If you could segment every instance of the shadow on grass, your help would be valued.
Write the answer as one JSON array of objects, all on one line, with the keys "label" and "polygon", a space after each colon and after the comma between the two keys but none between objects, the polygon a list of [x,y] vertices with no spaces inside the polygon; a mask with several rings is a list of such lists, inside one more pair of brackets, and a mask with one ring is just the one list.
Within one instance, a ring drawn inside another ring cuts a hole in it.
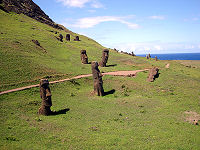
[{"label": "shadow on grass", "polygon": [[51,116],[52,115],[55,115],[66,114],[66,112],[67,112],[71,109],[67,108],[65,109],[63,109],[58,111],[52,112]]},{"label": "shadow on grass", "polygon": [[115,93],[115,89],[113,89],[107,92],[104,92],[104,96],[108,95],[113,94]]},{"label": "shadow on grass", "polygon": [[112,64],[114,65],[106,65],[106,67],[113,67],[118,65],[116,64]]},{"label": "shadow on grass", "polygon": [[155,79],[159,77],[160,73],[159,73],[155,75],[154,78]]}]

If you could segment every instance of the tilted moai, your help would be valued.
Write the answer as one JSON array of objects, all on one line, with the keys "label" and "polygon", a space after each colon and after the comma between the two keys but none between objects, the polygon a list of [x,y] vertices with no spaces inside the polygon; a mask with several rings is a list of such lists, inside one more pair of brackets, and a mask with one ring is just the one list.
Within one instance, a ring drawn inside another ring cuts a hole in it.
[{"label": "tilted moai", "polygon": [[61,34],[59,34],[59,41],[63,42],[63,35]]},{"label": "tilted moai", "polygon": [[88,58],[86,52],[86,50],[82,50],[80,51],[81,55],[81,58],[82,64],[88,64]]},{"label": "tilted moai", "polygon": [[109,54],[109,50],[108,49],[104,49],[102,55],[102,59],[100,63],[98,64],[102,67],[106,67],[106,64],[108,60]]},{"label": "tilted moai", "polygon": [[69,41],[70,41],[70,34],[66,34],[66,40]]},{"label": "tilted moai", "polygon": [[76,41],[80,41],[79,36],[75,36],[77,37],[73,40]]},{"label": "tilted moai", "polygon": [[156,55],[155,57],[155,61],[158,61],[158,59]]},{"label": "tilted moai", "polygon": [[49,81],[46,79],[41,79],[40,82],[40,96],[42,100],[42,104],[40,108],[39,107],[39,112],[38,112],[39,114],[47,116],[51,114],[52,112],[50,108],[52,106],[51,95],[52,97],[51,92],[49,86]]},{"label": "tilted moai", "polygon": [[149,70],[149,75],[147,79],[147,81],[152,82],[156,79],[154,78],[157,78],[159,74],[158,71],[160,70],[156,67],[153,67],[153,68]]},{"label": "tilted moai", "polygon": [[105,96],[103,87],[102,74],[100,72],[100,70],[98,68],[98,63],[95,61],[94,60],[91,64],[93,77],[94,87],[94,93],[98,95],[99,96],[104,96],[104,94]]}]

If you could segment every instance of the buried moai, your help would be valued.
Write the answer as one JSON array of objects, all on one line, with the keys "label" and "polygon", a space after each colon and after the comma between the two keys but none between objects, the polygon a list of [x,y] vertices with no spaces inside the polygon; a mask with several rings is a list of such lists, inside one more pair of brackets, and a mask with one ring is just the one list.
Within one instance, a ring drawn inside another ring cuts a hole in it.
[{"label": "buried moai", "polygon": [[147,80],[147,81],[152,82],[156,79],[154,78],[157,78],[159,75],[158,71],[160,70],[156,67],[153,67],[153,68],[149,70],[149,74]]},{"label": "buried moai", "polygon": [[99,65],[102,67],[106,67],[106,63],[108,62],[109,52],[109,50],[108,49],[104,49],[102,55],[102,59],[100,63],[99,61]]},{"label": "buried moai", "polygon": [[69,41],[70,41],[70,34],[66,34],[66,40]]},{"label": "buried moai", "polygon": [[81,58],[82,64],[88,64],[88,58],[86,52],[86,50],[82,50],[80,51],[81,55]]},{"label": "buried moai", "polygon": [[76,41],[80,41],[79,36],[75,36],[77,37],[73,40]]},{"label": "buried moai", "polygon": [[41,115],[43,115],[47,116],[51,114],[52,114],[52,112],[50,108],[52,106],[51,95],[52,97],[51,92],[49,86],[49,81],[46,79],[41,79],[40,82],[40,96],[42,100],[42,104],[40,108],[39,107],[39,112],[37,112]]},{"label": "buried moai", "polygon": [[94,60],[91,64],[93,77],[94,89],[94,93],[98,95],[99,96],[104,96],[104,94],[105,96],[103,87],[102,74],[100,72],[100,70],[98,68],[98,63],[95,61]]},{"label": "buried moai", "polygon": [[61,34],[59,34],[59,36],[58,40],[62,42],[63,42],[63,35]]}]

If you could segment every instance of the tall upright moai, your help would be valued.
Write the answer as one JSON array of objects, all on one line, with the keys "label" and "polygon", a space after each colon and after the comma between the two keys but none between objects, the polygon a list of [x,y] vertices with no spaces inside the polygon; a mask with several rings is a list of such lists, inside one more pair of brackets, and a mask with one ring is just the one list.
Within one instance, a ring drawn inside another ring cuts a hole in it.
[{"label": "tall upright moai", "polygon": [[108,62],[109,52],[109,50],[108,49],[104,49],[102,53],[102,59],[100,63],[98,64],[102,67],[106,67],[106,63]]},{"label": "tall upright moai", "polygon": [[50,108],[52,106],[51,95],[52,97],[49,85],[49,81],[46,79],[41,79],[40,82],[40,96],[42,100],[42,104],[40,108],[39,107],[39,112],[37,112],[41,115],[43,115],[47,116],[51,114],[52,112]]},{"label": "tall upright moai", "polygon": [[70,41],[70,34],[66,34],[66,40],[69,41]]},{"label": "tall upright moai", "polygon": [[88,57],[86,53],[86,50],[82,50],[80,51],[81,55],[81,58],[82,64],[88,64]]},{"label": "tall upright moai", "polygon": [[94,87],[94,93],[98,95],[99,96],[103,96],[105,95],[103,87],[102,73],[101,75],[99,68],[98,70],[98,63],[95,61],[94,60],[91,64],[92,70],[93,79]]},{"label": "tall upright moai", "polygon": [[158,61],[158,59],[156,55],[155,57],[155,61]]}]

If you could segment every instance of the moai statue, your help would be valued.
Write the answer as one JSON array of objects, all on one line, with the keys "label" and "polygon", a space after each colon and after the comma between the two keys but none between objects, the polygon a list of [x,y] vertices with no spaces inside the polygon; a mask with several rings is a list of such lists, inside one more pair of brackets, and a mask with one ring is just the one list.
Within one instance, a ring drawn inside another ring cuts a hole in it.
[{"label": "moai statue", "polygon": [[40,108],[39,107],[39,112],[38,112],[39,114],[47,116],[51,114],[52,112],[50,108],[52,106],[51,95],[52,97],[51,92],[49,86],[49,81],[46,79],[41,79],[40,82],[40,96],[42,100],[42,104]]},{"label": "moai statue", "polygon": [[86,50],[82,50],[80,51],[81,55],[81,58],[82,64],[88,64],[88,58],[86,52]]},{"label": "moai statue", "polygon": [[148,54],[148,57],[151,58],[151,56],[152,55]]},{"label": "moai statue", "polygon": [[61,34],[59,34],[59,39],[62,43],[63,41],[63,35]]},{"label": "moai statue", "polygon": [[79,36],[75,36],[77,37],[73,40],[76,41],[80,41]]},{"label": "moai statue", "polygon": [[158,59],[156,55],[155,57],[155,61],[158,61]]},{"label": "moai statue", "polygon": [[136,56],[132,50],[131,54],[132,56]]},{"label": "moai statue", "polygon": [[94,85],[94,93],[98,95],[99,96],[104,96],[104,91],[103,87],[102,74],[101,74],[99,69],[98,68],[98,63],[95,61],[94,60],[91,64],[93,77]]},{"label": "moai statue", "polygon": [[102,61],[98,64],[102,67],[106,67],[106,64],[108,60],[109,54],[109,50],[108,49],[104,49],[103,52],[102,57]]},{"label": "moai statue", "polygon": [[157,78],[159,74],[158,73],[159,69],[157,67],[153,67],[153,68],[149,70],[149,75],[147,81],[152,82],[156,79],[154,78]]},{"label": "moai statue", "polygon": [[66,40],[69,41],[70,41],[70,34],[66,34]]},{"label": "moai statue", "polygon": [[146,59],[149,59],[149,55],[146,55]]}]

